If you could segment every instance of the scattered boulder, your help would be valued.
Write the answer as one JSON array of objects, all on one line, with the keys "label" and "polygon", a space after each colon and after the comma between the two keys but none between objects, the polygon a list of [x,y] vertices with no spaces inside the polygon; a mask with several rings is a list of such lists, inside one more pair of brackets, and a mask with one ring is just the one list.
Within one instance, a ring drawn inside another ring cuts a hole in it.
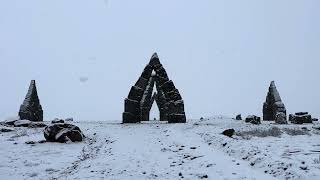
[{"label": "scattered boulder", "polygon": [[17,120],[19,121],[15,121],[13,126],[16,127],[24,127],[35,128],[39,128],[46,127],[46,124],[42,122],[34,122],[27,120]]},{"label": "scattered boulder", "polygon": [[20,120],[20,118],[18,115],[17,117],[7,118],[9,119],[5,120],[3,124],[5,125],[12,126],[13,126],[16,121]]},{"label": "scattered boulder", "polygon": [[[284,104],[281,99],[280,95],[275,85],[275,83],[273,80],[270,85],[268,93],[266,99],[265,103],[263,105],[263,120],[270,121],[275,121],[277,118],[277,114],[279,113],[284,113],[282,114],[280,115],[283,116],[283,114],[286,116],[286,109]],[[282,116],[281,119],[283,118]]]},{"label": "scattered boulder", "polygon": [[309,123],[313,123],[312,116],[307,113],[309,112],[297,112],[299,113],[295,113],[295,115],[292,115],[290,120],[291,120],[292,123],[297,124]]},{"label": "scattered boulder", "polygon": [[320,120],[316,118],[312,118],[312,121],[318,121]]},{"label": "scattered boulder", "polygon": [[69,142],[79,142],[83,140],[84,138],[84,136],[80,128],[74,125],[65,123],[61,123],[57,124],[54,124],[50,126],[47,126],[44,131],[44,135],[45,139],[49,142],[58,142],[62,143]]},{"label": "scattered boulder", "polygon": [[222,134],[231,138],[235,133],[235,130],[233,129],[228,129],[224,131],[223,130]]},{"label": "scattered boulder", "polygon": [[19,120],[14,122],[14,127],[29,127],[29,126],[31,123],[31,121],[27,120]]},{"label": "scattered boulder", "polygon": [[282,112],[278,112],[276,116],[275,122],[278,124],[288,124],[286,117],[286,115]]},{"label": "scattered boulder", "polygon": [[39,100],[38,96],[37,91],[35,80],[32,80],[30,84],[28,92],[23,103],[20,107],[19,113],[20,119],[25,119],[36,122],[43,121],[43,112],[42,107]]},{"label": "scattered boulder", "polygon": [[247,116],[247,118],[245,120],[246,123],[257,124],[255,125],[261,124],[261,118],[257,116],[253,115],[251,115]]},{"label": "scattered boulder", "polygon": [[242,118],[241,114],[240,114],[236,116],[236,120],[242,120]]},{"label": "scattered boulder", "polygon": [[13,129],[9,128],[0,128],[0,132],[10,132],[15,131]]},{"label": "scattered boulder", "polygon": [[60,123],[64,123],[66,122],[62,119],[54,118],[56,119],[52,120],[51,124],[52,123],[53,124]]}]

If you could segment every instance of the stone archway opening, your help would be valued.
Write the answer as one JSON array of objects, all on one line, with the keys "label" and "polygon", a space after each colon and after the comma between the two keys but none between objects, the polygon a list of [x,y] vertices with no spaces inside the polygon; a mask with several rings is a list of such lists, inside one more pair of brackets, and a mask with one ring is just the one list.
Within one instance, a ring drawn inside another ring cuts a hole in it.
[{"label": "stone archway opening", "polygon": [[[158,107],[159,111],[159,121],[167,121],[170,123],[186,123],[186,118],[184,110],[184,102],[179,92],[175,87],[174,83],[170,80],[164,68],[160,62],[158,55],[155,53],[151,58],[150,62],[147,65],[136,83],[131,89],[128,96],[125,100],[125,109],[123,115],[123,123],[137,123],[143,121],[150,121],[150,112],[152,108],[154,103],[156,103]],[[154,94],[154,87],[156,88],[156,92]]]}]

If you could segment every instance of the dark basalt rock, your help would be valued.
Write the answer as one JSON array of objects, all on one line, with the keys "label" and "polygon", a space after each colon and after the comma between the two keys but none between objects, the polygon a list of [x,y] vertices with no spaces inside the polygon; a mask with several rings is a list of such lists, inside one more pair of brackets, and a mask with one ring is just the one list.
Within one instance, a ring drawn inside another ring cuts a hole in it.
[{"label": "dark basalt rock", "polygon": [[[184,110],[184,103],[178,89],[176,89],[174,83],[169,79],[166,71],[162,65],[156,52],[151,58],[150,62],[145,68],[141,76],[136,83],[131,89],[128,96],[125,100],[125,111],[123,114],[123,123],[135,123],[143,121],[148,121],[151,108],[155,100],[157,104],[160,112],[160,121],[167,121],[170,123],[186,123],[186,118]],[[152,94],[154,85],[155,87],[156,85],[157,93]]]},{"label": "dark basalt rock", "polygon": [[233,129],[228,129],[224,131],[223,130],[222,134],[231,138],[235,133],[235,130]]},{"label": "dark basalt rock", "polygon": [[253,115],[248,116],[245,120],[246,123],[257,124],[255,125],[261,124],[261,118],[257,116]]},{"label": "dark basalt rock", "polygon": [[242,120],[242,118],[241,114],[240,114],[236,116],[236,120]]},{"label": "dark basalt rock", "polygon": [[297,112],[299,113],[295,113],[295,115],[291,115],[291,122],[295,124],[313,123],[313,121],[312,116],[307,113],[309,112]]},{"label": "dark basalt rock", "polygon": [[60,123],[64,123],[66,122],[62,119],[59,119],[57,118],[51,121],[52,124]]},{"label": "dark basalt rock", "polygon": [[35,80],[32,80],[27,94],[23,103],[20,107],[20,109],[19,113],[20,119],[24,119],[37,122],[39,121],[43,121],[43,112],[42,107],[39,100],[38,96],[37,91]]},{"label": "dark basalt rock", "polygon": [[83,133],[81,132],[80,128],[74,125],[70,124],[58,123],[60,124],[56,124],[49,126],[47,126],[44,131],[44,135],[45,139],[49,142],[58,142],[62,143],[69,142],[78,142],[83,141],[84,137]]},{"label": "dark basalt rock", "polygon": [[268,95],[267,93],[266,101],[263,106],[263,119],[267,121],[275,121],[278,113],[283,113],[286,117],[286,109],[284,104],[283,104],[280,96],[275,85],[274,81],[272,81],[270,85]]},{"label": "dark basalt rock", "polygon": [[277,124],[288,124],[287,120],[286,119],[286,115],[282,112],[278,112],[280,113],[277,113],[275,121]]}]

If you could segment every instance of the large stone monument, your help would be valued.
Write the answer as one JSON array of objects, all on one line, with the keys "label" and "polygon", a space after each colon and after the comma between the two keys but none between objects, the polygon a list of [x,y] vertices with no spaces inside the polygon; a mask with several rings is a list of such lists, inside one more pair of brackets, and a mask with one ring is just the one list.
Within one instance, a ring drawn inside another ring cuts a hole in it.
[{"label": "large stone monument", "polygon": [[275,85],[274,81],[272,81],[270,85],[268,95],[267,93],[266,101],[263,106],[263,119],[267,121],[275,121],[280,124],[286,124],[286,109],[284,104],[282,101],[278,91]]},{"label": "large stone monument", "polygon": [[39,121],[43,121],[43,112],[42,107],[39,100],[38,96],[37,91],[35,80],[32,80],[30,84],[28,92],[23,103],[20,107],[19,113],[20,119],[24,119],[37,122]]},{"label": "large stone monument", "polygon": [[[167,121],[170,123],[186,123],[186,117],[184,109],[184,102],[179,92],[175,87],[174,83],[170,80],[164,68],[160,62],[158,55],[155,53],[151,58],[150,62],[147,65],[136,83],[131,89],[128,96],[125,100],[125,109],[123,115],[123,123],[137,123],[143,121],[148,121],[151,108],[155,100],[159,108],[160,116],[160,121]],[[155,87],[156,85],[157,93],[152,94],[154,85]]]}]

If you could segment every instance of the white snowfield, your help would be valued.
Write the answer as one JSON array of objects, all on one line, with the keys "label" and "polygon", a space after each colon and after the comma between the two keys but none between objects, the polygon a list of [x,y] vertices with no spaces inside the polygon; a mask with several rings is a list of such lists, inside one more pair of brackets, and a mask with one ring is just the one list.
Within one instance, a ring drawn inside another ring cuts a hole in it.
[{"label": "white snowfield", "polygon": [[[0,180],[23,179],[99,179],[121,180],[166,179],[174,180],[181,179],[244,180],[264,180],[281,179],[320,180],[320,130],[314,129],[319,124],[301,125],[276,125],[264,122],[260,126],[248,124],[228,118],[218,117],[201,120],[190,120],[185,124],[148,123],[136,124],[125,124],[105,122],[73,122],[79,126],[86,136],[86,142],[65,144],[55,143],[46,143],[26,144],[25,141],[35,141],[44,140],[42,129],[15,128],[13,132],[0,132]],[[221,135],[222,131],[229,128],[234,128],[238,134],[232,138]]]}]

